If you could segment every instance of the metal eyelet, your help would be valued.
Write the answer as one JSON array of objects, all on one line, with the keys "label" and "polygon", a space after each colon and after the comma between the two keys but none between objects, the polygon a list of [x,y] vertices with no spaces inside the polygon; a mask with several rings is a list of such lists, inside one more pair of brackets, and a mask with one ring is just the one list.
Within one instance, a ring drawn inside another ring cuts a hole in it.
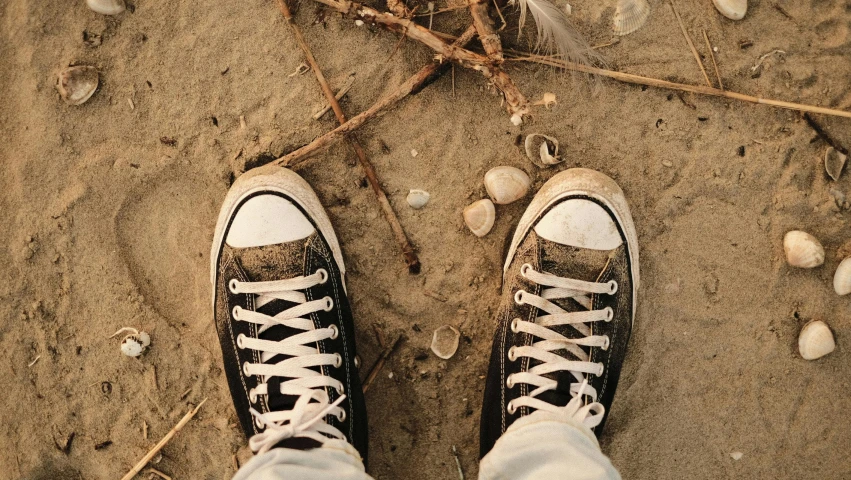
[{"label": "metal eyelet", "polygon": [[516,356],[516,347],[512,346],[509,350],[507,354],[507,356],[510,361],[514,361],[517,359]]},{"label": "metal eyelet", "polygon": [[244,362],[242,368],[243,374],[246,376],[250,376],[252,375],[248,372],[249,362]]},{"label": "metal eyelet", "polygon": [[514,387],[515,385],[514,380],[513,382],[513,377],[514,376],[510,375],[506,378],[506,387],[509,388],[509,389]]},{"label": "metal eyelet", "polygon": [[518,290],[515,294],[514,296],[514,300],[517,305],[522,305],[526,302],[523,301],[523,294],[528,293],[523,290]]},{"label": "metal eyelet", "polygon": [[244,341],[246,337],[245,335],[241,333],[237,336],[236,343],[238,348],[240,349],[244,349]]},{"label": "metal eyelet", "polygon": [[256,403],[257,401],[257,394],[255,390],[253,388],[249,390],[249,395],[250,403]]},{"label": "metal eyelet", "polygon": [[603,363],[597,363],[598,368],[598,372],[594,374],[598,377],[602,376],[604,372],[604,367]]},{"label": "metal eyelet", "polygon": [[344,395],[345,393],[345,389],[343,385],[341,384],[340,386],[335,388],[339,396],[340,395]]},{"label": "metal eyelet", "polygon": [[608,350],[608,349],[610,345],[610,339],[608,336],[604,336],[605,340],[603,345],[601,347],[602,350]]},{"label": "metal eyelet", "polygon": [[608,293],[611,295],[615,294],[618,290],[618,283],[614,280],[612,280],[608,282],[608,283],[610,290]]},{"label": "metal eyelet", "polygon": [[254,417],[254,422],[257,427],[261,429],[265,429],[265,425],[259,417]]},{"label": "metal eyelet", "polygon": [[511,320],[510,328],[513,333],[518,333],[518,329],[520,318],[515,318]]},{"label": "metal eyelet", "polygon": [[339,330],[337,326],[333,324],[328,327],[330,330],[331,328],[332,334],[330,338],[331,340],[335,340],[338,338],[339,334]]},{"label": "metal eyelet", "polygon": [[236,305],[232,310],[232,316],[234,320],[240,320],[239,315],[239,313],[242,309],[242,307],[238,305]]},{"label": "metal eyelet", "polygon": [[508,402],[506,409],[508,413],[512,415],[515,413],[516,413],[516,409],[514,406],[513,401],[509,401],[511,402]]},{"label": "metal eyelet", "polygon": [[232,294],[239,294],[237,293],[236,289],[238,285],[238,281],[236,279],[232,279],[228,282],[228,286],[229,290]]},{"label": "metal eyelet", "polygon": [[329,275],[326,269],[321,268],[315,272],[320,274],[320,279],[319,283],[321,284],[325,284],[329,278]]},{"label": "metal eyelet", "polygon": [[527,277],[527,273],[531,268],[532,270],[532,265],[528,263],[524,263],[521,267],[520,270],[520,274],[525,278],[529,278]]},{"label": "metal eyelet", "polygon": [[614,314],[613,310],[611,307],[607,307],[603,310],[605,311],[607,316],[605,320],[606,322],[610,322],[613,320]]},{"label": "metal eyelet", "polygon": [[329,311],[334,308],[334,303],[331,297],[327,296],[322,300],[325,300],[326,304],[324,308],[324,311]]},{"label": "metal eyelet", "polygon": [[339,415],[337,417],[338,421],[342,423],[343,421],[344,423],[347,417],[346,412],[345,410],[341,410]]},{"label": "metal eyelet", "polygon": [[336,356],[335,361],[334,367],[337,368],[341,367],[343,363],[343,361],[342,356],[338,353],[336,353],[335,356]]},{"label": "metal eyelet", "polygon": [[359,355],[356,355],[354,359],[354,362],[355,368],[359,368],[361,363],[361,361]]}]

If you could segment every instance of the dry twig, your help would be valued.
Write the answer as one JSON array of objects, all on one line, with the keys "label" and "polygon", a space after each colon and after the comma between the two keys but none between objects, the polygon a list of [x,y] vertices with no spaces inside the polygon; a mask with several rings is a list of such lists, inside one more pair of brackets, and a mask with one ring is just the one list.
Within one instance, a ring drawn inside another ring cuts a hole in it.
[{"label": "dry twig", "polygon": [[468,0],[471,15],[481,43],[489,59],[496,65],[501,64],[504,60],[501,41],[496,31],[495,31],[493,22],[488,13],[488,0]]},{"label": "dry twig", "polygon": [[130,480],[135,477],[162,448],[192,419],[206,401],[206,397],[193,409],[188,412],[149,452],[124,476],[123,476],[121,480]]},{"label": "dry twig", "polygon": [[686,41],[698,64],[708,86],[713,87],[706,72],[702,62],[696,49],[691,39],[673,2],[673,0],[669,0],[672,9],[675,15]]},{"label": "dry twig", "polygon": [[[420,272],[420,262],[385,194],[378,180],[373,166],[367,158],[366,154],[355,136],[350,135],[349,139],[370,184],[377,197],[383,213],[391,228],[401,249],[406,263],[410,272],[416,274]],[[298,26],[294,21],[285,0],[278,0],[279,7],[287,22],[290,26],[296,39],[312,68],[320,85],[340,124],[345,125],[347,119],[323,75]]]},{"label": "dry twig", "polygon": [[812,116],[805,112],[804,119],[808,124],[816,133],[816,134],[830,146],[844,155],[848,155],[849,151],[824,130],[824,129]]},{"label": "dry twig", "polygon": [[[354,82],[355,74],[351,73],[347,78],[342,87],[338,91],[335,95],[335,98],[338,100],[342,99],[348,92],[351,88]],[[326,113],[332,108],[330,104],[326,104],[323,108],[312,116],[313,120],[318,120]]]},{"label": "dry twig", "polygon": [[536,55],[520,56],[525,53],[505,50],[509,53],[519,55],[509,60],[532,62],[611,78],[627,83],[650,86],[732,99],[752,103],[767,105],[804,112],[822,114],[840,117],[851,118],[851,112],[846,111],[784,101],[768,99],[709,87],[683,84],[626,73],[597,68],[564,61],[557,58]]},{"label": "dry twig", "polygon": [[720,90],[724,90],[723,82],[722,82],[719,70],[717,65],[712,47],[705,30],[703,30],[703,36],[705,40],[708,51],[713,64],[714,69],[719,85]]},{"label": "dry twig", "polygon": [[522,116],[528,114],[529,108],[527,99],[519,90],[508,75],[494,64],[489,58],[457,46],[450,45],[433,32],[408,19],[400,18],[388,13],[383,13],[362,4],[348,0],[315,0],[345,15],[351,16],[368,24],[379,25],[391,31],[400,33],[427,46],[437,53],[437,58],[443,61],[452,61],[462,66],[478,71],[494,85],[503,94],[508,112],[511,116],[512,122],[518,125],[522,122]]},{"label": "dry twig", "polygon": [[390,346],[384,349],[379,357],[373,365],[370,370],[365,381],[364,382],[362,388],[363,392],[366,393],[386,362],[387,359],[394,350],[403,336],[399,336]]},{"label": "dry twig", "polygon": [[[388,108],[407,96],[415,94],[425,86],[433,81],[449,64],[430,63],[422,68],[390,94],[381,99],[367,110],[350,119],[346,123],[319,137],[309,144],[297,150],[277,159],[272,163],[292,167],[319,153],[329,146],[339,141],[368,121],[382,113]],[[471,26],[456,40],[455,45],[463,45],[469,42],[475,35],[475,28]]]}]

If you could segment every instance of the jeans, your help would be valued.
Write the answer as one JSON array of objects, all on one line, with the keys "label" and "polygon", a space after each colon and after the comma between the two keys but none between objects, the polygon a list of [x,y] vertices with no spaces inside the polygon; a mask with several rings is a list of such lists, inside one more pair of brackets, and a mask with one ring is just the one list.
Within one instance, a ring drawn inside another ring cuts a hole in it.
[{"label": "jeans", "polygon": [[[543,411],[537,411],[514,422],[496,443],[493,449],[480,461],[479,480],[515,480],[548,479],[583,480],[619,480],[620,476],[609,460],[601,451],[596,438],[590,429],[573,419]],[[346,442],[338,440],[329,440],[322,447],[310,450],[276,449],[255,457],[238,471],[233,480],[281,480],[288,479],[311,480],[373,480],[365,472],[364,467],[356,450]]]}]

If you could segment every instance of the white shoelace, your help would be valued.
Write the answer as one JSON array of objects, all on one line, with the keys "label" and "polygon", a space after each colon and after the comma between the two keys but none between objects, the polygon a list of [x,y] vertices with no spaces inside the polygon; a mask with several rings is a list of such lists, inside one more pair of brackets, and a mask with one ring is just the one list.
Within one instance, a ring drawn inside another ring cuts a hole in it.
[{"label": "white shoelace", "polygon": [[[335,415],[341,422],[345,420],[345,411],[339,406],[345,397],[343,383],[310,368],[341,367],[343,360],[340,354],[321,353],[313,344],[326,339],[336,339],[339,334],[338,326],[316,329],[313,321],[306,317],[321,310],[330,311],[335,305],[330,297],[308,301],[303,290],[328,281],[328,271],[320,269],[312,275],[283,280],[259,282],[242,282],[230,279],[228,287],[234,294],[254,294],[257,307],[278,299],[298,304],[273,316],[235,306],[232,313],[234,319],[259,325],[258,335],[273,326],[280,325],[304,331],[279,341],[273,341],[239,335],[236,340],[238,348],[259,351],[261,363],[243,363],[243,373],[247,376],[260,376],[260,383],[248,393],[253,404],[259,395],[268,395],[268,379],[274,376],[288,378],[280,386],[281,394],[298,396],[293,409],[261,413],[252,408],[251,412],[258,426],[266,429],[249,440],[250,449],[259,454],[265,452],[284,439],[295,437],[307,437],[322,443],[331,438],[345,439],[344,434],[324,421],[325,415]],[[262,363],[279,354],[291,356],[275,364]],[[325,388],[333,388],[341,395],[332,403]]]},{"label": "white shoelace", "polygon": [[[618,287],[614,280],[606,283],[589,282],[560,277],[549,273],[535,271],[531,264],[523,264],[520,275],[539,285],[553,288],[542,289],[540,297],[520,289],[515,295],[515,302],[519,305],[528,304],[544,311],[548,315],[539,315],[534,323],[514,318],[510,327],[513,333],[527,333],[542,340],[527,346],[512,346],[508,353],[509,360],[514,361],[522,357],[527,357],[542,362],[526,371],[509,375],[505,385],[510,388],[519,383],[524,383],[537,387],[526,395],[508,402],[507,409],[512,415],[518,408],[525,407],[568,415],[592,428],[600,424],[604,415],[604,407],[596,401],[598,392],[587,382],[586,374],[602,375],[604,367],[602,363],[590,362],[590,355],[579,346],[598,347],[604,350],[608,349],[610,340],[607,336],[591,335],[591,329],[588,323],[602,321],[607,322],[613,320],[613,311],[610,307],[600,310],[591,310],[591,299],[588,294],[615,294]],[[558,382],[543,375],[568,370],[578,382],[570,384],[571,401],[564,407],[553,405],[536,397],[543,393],[557,388]],[[571,298],[589,311],[568,312],[549,300]],[[585,337],[579,338],[569,338],[549,328],[568,324]],[[580,360],[568,360],[554,352],[565,349]],[[592,403],[583,406],[583,395],[591,397]]]}]

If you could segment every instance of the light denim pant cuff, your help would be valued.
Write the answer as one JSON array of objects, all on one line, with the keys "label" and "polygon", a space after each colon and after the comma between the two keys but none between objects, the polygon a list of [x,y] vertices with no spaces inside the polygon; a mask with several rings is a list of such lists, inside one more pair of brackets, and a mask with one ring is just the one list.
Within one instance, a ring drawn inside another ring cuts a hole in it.
[{"label": "light denim pant cuff", "polygon": [[348,480],[372,480],[365,472],[361,457],[355,448],[345,441],[337,440],[329,440],[318,448],[307,450],[301,450],[282,448],[273,449],[261,455],[255,456],[239,470],[233,480],[275,480],[288,479],[311,480],[327,480],[331,479]]},{"label": "light denim pant cuff", "polygon": [[597,440],[593,432],[583,424],[567,416],[543,411],[537,411],[514,422],[496,443],[493,448],[480,462],[479,480],[525,480],[554,478],[576,480],[619,480],[620,476],[609,460],[601,451]]}]

